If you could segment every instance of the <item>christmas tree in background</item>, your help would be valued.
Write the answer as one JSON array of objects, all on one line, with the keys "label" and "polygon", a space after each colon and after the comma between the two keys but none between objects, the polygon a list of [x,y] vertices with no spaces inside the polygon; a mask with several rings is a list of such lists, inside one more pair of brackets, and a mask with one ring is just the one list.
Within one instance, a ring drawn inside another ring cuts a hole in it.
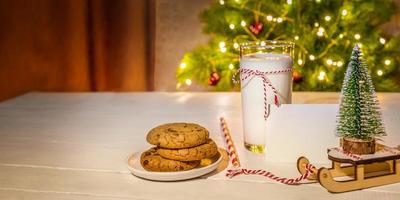
[{"label": "christmas tree in background", "polygon": [[180,65],[177,70],[177,88],[189,88],[193,81],[212,90],[234,90],[239,88],[233,84],[231,78],[239,66],[239,43],[250,41],[275,40],[284,40],[296,42],[294,61],[294,90],[302,90],[311,91],[316,90],[339,91],[343,80],[345,58],[349,55],[355,43],[360,43],[366,58],[365,62],[370,66],[370,73],[378,91],[400,91],[400,68],[400,36],[390,36],[383,33],[379,26],[388,21],[398,9],[392,0],[360,0],[356,1],[332,0],[218,0],[202,13],[203,31],[211,37],[210,43],[199,46],[192,51],[185,54]]},{"label": "christmas tree in background", "polygon": [[368,71],[367,67],[361,58],[361,52],[357,44],[352,53],[350,62],[348,66],[343,84],[341,95],[341,99],[338,118],[337,129],[337,135],[341,137],[365,140],[370,140],[386,134],[384,130],[378,103],[375,93],[374,87]]}]

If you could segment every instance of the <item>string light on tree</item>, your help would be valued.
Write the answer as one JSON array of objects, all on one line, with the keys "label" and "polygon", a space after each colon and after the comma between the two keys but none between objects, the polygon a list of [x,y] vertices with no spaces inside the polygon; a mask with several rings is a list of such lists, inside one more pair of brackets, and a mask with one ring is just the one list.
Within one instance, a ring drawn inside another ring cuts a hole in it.
[{"label": "string light on tree", "polygon": [[228,67],[231,71],[232,70],[234,69],[234,66],[231,62]]},{"label": "string light on tree", "polygon": [[223,41],[222,40],[219,44],[220,50],[223,54],[224,53],[227,51],[225,42]]},{"label": "string light on tree", "polygon": [[322,81],[324,80],[326,76],[326,72],[322,71],[320,71],[318,78],[321,82]]},{"label": "string light on tree", "polygon": [[332,59],[329,59],[326,61],[328,65],[332,65],[333,63]]},{"label": "string light on tree", "polygon": [[309,58],[311,61],[315,60],[315,56],[311,54],[310,56],[309,54]]},{"label": "string light on tree", "polygon": [[235,25],[233,24],[231,24],[230,23],[229,28],[233,30],[234,28],[235,30]]},{"label": "string light on tree", "polygon": [[343,62],[342,61],[338,61],[337,64],[338,68],[339,67],[343,66]]},{"label": "string light on tree", "polygon": [[314,25],[315,27],[319,27],[319,23],[317,22],[315,22]]},{"label": "string light on tree", "polygon": [[239,48],[239,44],[235,42],[233,45],[233,46],[235,49]]},{"label": "string light on tree", "polygon": [[265,41],[261,41],[260,44],[262,46],[266,46],[266,42]]},{"label": "string light on tree", "polygon": [[185,82],[186,85],[190,86],[192,83],[191,79],[186,79]]},{"label": "string light on tree", "polygon": [[219,1],[220,5],[224,5],[225,4],[224,0],[221,0]]},{"label": "string light on tree", "polygon": [[299,40],[299,36],[296,35],[294,38],[295,40]]},{"label": "string light on tree", "polygon": [[221,41],[219,44],[220,49],[221,48],[225,47],[225,45],[226,45],[224,41]]},{"label": "string light on tree", "polygon": [[292,0],[287,0],[287,4],[291,5],[292,4]]},{"label": "string light on tree", "polygon": [[317,34],[320,38],[321,37],[324,35],[325,29],[322,27],[321,26],[318,30]]},{"label": "string light on tree", "polygon": [[276,21],[278,22],[276,23],[280,23],[284,21],[283,20],[281,17],[278,17]]},{"label": "string light on tree", "polygon": [[357,41],[358,40],[361,38],[361,35],[357,33],[357,34],[354,35],[354,37]]},{"label": "string light on tree", "polygon": [[243,20],[242,19],[241,23],[240,23],[242,27],[245,27],[246,26],[246,22]]},{"label": "string light on tree", "polygon": [[327,16],[326,15],[324,19],[326,20],[324,21],[330,21],[331,19],[332,18],[328,15]]},{"label": "string light on tree", "polygon": [[392,62],[388,59],[387,58],[384,62],[385,65],[390,65],[391,63]]},{"label": "string light on tree", "polygon": [[269,15],[265,18],[269,21],[272,21],[273,19],[274,18],[270,15]]},{"label": "string light on tree", "polygon": [[180,68],[183,69],[185,69],[187,65],[186,66],[186,62],[185,64],[184,62],[180,64]]},{"label": "string light on tree", "polygon": [[385,38],[382,38],[382,36],[379,40],[379,41],[383,46],[386,42]]},{"label": "string light on tree", "polygon": [[302,59],[298,59],[297,63],[300,65],[304,64],[303,63],[303,60]]},{"label": "string light on tree", "polygon": [[348,13],[346,9],[343,9],[341,13],[343,16],[346,16]]},{"label": "string light on tree", "polygon": [[343,34],[339,34],[339,38],[341,39],[345,36]]},{"label": "string light on tree", "polygon": [[381,70],[377,70],[377,74],[378,76],[382,76],[383,75],[383,71]]}]

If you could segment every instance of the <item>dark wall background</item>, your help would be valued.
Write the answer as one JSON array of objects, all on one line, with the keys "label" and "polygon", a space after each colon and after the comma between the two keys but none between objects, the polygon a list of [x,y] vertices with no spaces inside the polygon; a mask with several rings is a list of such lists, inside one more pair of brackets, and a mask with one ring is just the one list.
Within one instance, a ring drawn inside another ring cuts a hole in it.
[{"label": "dark wall background", "polygon": [[148,67],[149,61],[147,45],[150,41],[148,31],[151,18],[147,17],[153,1],[139,0],[117,0],[111,1],[101,0],[0,0],[0,101],[32,90],[43,91],[140,91],[151,89],[149,75],[152,69]]}]

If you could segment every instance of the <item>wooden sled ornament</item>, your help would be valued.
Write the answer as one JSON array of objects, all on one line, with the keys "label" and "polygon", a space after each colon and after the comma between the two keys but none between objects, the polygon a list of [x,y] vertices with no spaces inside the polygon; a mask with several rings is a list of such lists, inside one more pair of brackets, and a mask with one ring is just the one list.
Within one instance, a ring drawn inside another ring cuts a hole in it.
[{"label": "wooden sled ornament", "polygon": [[[396,151],[380,151],[374,154],[366,155],[362,155],[357,158],[349,156],[350,155],[344,153],[337,148],[328,149],[328,157],[332,162],[332,167],[328,168],[322,167],[314,170],[312,175],[307,178],[310,180],[315,180],[317,181],[330,192],[337,193],[345,192],[395,183],[400,183],[400,152]],[[297,162],[297,168],[301,174],[305,174],[306,172],[305,166],[310,162],[306,157],[300,157]]]}]

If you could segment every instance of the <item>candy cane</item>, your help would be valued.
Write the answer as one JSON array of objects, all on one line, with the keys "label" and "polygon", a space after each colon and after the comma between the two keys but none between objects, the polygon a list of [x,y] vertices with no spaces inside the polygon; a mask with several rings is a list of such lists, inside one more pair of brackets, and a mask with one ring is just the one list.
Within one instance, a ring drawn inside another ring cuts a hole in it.
[{"label": "candy cane", "polygon": [[225,142],[228,150],[228,152],[231,162],[232,165],[237,168],[240,167],[240,163],[238,155],[235,147],[229,130],[226,122],[224,118],[222,116],[220,119],[220,123],[221,129],[224,135]]}]

